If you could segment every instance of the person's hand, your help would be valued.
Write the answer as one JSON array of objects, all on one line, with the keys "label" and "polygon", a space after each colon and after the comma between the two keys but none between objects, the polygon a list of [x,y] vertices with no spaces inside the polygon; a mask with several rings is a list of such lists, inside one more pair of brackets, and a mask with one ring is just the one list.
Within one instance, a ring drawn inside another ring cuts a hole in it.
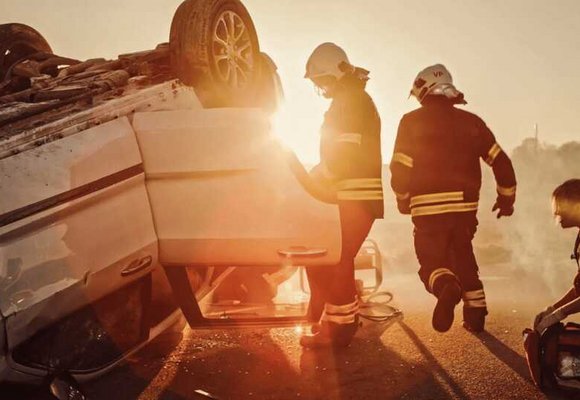
[{"label": "person's hand", "polygon": [[533,328],[535,329],[543,318],[548,315],[554,312],[555,308],[551,305],[547,307],[535,316],[533,323]]},{"label": "person's hand", "polygon": [[492,209],[492,212],[499,210],[497,214],[497,218],[499,219],[503,216],[510,216],[513,214],[514,210],[513,204],[506,204],[498,199],[495,203]]},{"label": "person's hand", "polygon": [[312,168],[309,172],[309,174],[314,180],[319,181],[323,179],[324,179],[322,164],[318,164]]},{"label": "person's hand", "polygon": [[327,190],[335,191],[337,190],[336,186],[337,180],[330,172],[324,164],[320,163],[311,169],[309,173],[310,177],[319,185],[323,186]]},{"label": "person's hand", "polygon": [[566,316],[562,309],[558,309],[553,312],[545,316],[535,328],[539,333],[543,333],[546,329],[553,325],[558,323],[567,317]]}]

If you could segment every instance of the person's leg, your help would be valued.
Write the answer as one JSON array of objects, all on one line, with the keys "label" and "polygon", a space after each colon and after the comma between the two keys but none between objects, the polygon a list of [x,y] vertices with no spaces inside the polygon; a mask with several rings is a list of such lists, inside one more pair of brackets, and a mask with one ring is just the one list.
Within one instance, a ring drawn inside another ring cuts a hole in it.
[{"label": "person's leg", "polygon": [[439,216],[415,218],[414,242],[416,254],[420,265],[419,275],[428,292],[432,293],[438,300],[433,312],[432,323],[434,329],[440,332],[446,332],[452,325],[454,318],[454,308],[461,298],[461,289],[458,279],[453,270],[451,255],[451,238],[452,216],[446,215]]},{"label": "person's leg", "polygon": [[322,312],[320,330],[313,335],[306,335],[302,337],[301,344],[306,347],[348,346],[356,331],[358,323],[358,301],[356,297],[356,291],[354,277],[354,259],[370,230],[374,219],[364,206],[359,203],[340,204],[342,243],[341,261],[334,269],[332,279],[326,276],[326,281],[329,286],[328,296]]},{"label": "person's leg", "polygon": [[340,204],[342,244],[341,259],[335,270],[334,278],[332,284],[329,294],[329,301],[335,304],[344,304],[351,303],[356,296],[356,292],[354,266],[354,260],[363,243],[366,239],[374,221],[373,216],[364,205],[358,202],[344,202]]},{"label": "person's leg", "polygon": [[470,331],[479,332],[483,331],[485,322],[485,317],[488,313],[483,285],[479,277],[479,269],[473,252],[472,241],[477,228],[477,221],[475,216],[462,215],[453,233],[453,249],[455,261],[455,271],[461,283],[463,291],[462,295],[463,301],[463,326]]},{"label": "person's leg", "polygon": [[306,267],[306,272],[310,290],[310,297],[307,314],[307,318],[309,322],[319,322],[323,311],[325,302],[327,301],[328,293],[328,284],[331,272],[329,272],[327,268],[314,267],[310,268]]}]

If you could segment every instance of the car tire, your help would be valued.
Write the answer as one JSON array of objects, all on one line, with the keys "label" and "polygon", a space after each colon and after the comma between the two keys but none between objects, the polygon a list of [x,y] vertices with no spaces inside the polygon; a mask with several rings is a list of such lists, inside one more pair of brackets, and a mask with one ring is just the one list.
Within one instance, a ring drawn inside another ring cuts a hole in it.
[{"label": "car tire", "polygon": [[17,23],[0,24],[0,81],[4,80],[8,71],[13,64],[32,54],[40,52],[52,54],[52,50],[50,46],[43,36],[37,31],[29,26]]},{"label": "car tire", "polygon": [[172,73],[185,84],[193,87],[205,107],[238,107],[251,106],[259,69],[260,49],[255,27],[247,10],[239,0],[186,0],[178,8],[173,18],[170,34],[170,52]]}]

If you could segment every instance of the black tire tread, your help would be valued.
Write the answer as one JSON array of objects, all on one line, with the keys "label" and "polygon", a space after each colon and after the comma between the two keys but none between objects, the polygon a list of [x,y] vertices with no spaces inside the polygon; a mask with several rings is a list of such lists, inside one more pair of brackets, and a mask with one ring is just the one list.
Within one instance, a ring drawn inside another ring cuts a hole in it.
[{"label": "black tire tread", "polygon": [[[240,106],[247,103],[253,92],[252,83],[258,73],[259,44],[254,24],[247,10],[239,0],[186,0],[176,10],[171,27],[170,40],[171,65],[174,75],[187,85],[194,87],[198,93],[203,104],[208,107]],[[237,12],[244,20],[246,26],[250,31],[256,65],[254,76],[250,81],[248,88],[240,93],[235,93],[215,78],[212,70],[209,50],[211,45],[211,38],[214,19],[225,9],[229,9]]]}]

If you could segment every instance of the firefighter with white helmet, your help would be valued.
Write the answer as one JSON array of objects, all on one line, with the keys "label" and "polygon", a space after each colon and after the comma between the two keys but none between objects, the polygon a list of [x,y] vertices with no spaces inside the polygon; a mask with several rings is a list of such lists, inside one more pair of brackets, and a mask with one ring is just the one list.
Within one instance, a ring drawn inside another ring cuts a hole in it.
[{"label": "firefighter with white helmet", "polygon": [[347,55],[343,49],[333,43],[328,42],[320,45],[315,49],[307,61],[306,72],[304,78],[310,79],[328,76],[332,76],[339,80],[345,73],[341,67],[342,64],[351,65]]},{"label": "firefighter with white helmet", "polygon": [[382,165],[380,139],[380,117],[372,100],[365,90],[369,72],[352,65],[343,49],[332,43],[323,43],[314,50],[307,63],[305,78],[310,79],[325,97],[332,99],[330,107],[326,113],[321,131],[320,164],[314,169],[315,174],[332,183],[336,189],[341,221],[342,245],[341,260],[330,276],[327,269],[309,268],[307,272],[311,291],[311,298],[308,315],[311,322],[320,322],[311,334],[302,335],[301,345],[308,347],[343,347],[349,344],[358,326],[358,301],[356,293],[354,275],[354,259],[360,247],[367,236],[374,220],[383,217],[383,197],[381,175]]},{"label": "firefighter with white helmet", "polygon": [[419,275],[427,290],[438,298],[432,321],[434,329],[441,332],[449,330],[453,322],[455,306],[463,299],[463,326],[470,331],[478,332],[483,331],[487,307],[483,285],[479,277],[478,266],[473,253],[472,242],[478,222],[476,217],[481,183],[480,157],[492,168],[497,185],[497,200],[492,211],[498,210],[497,217],[512,215],[516,192],[516,181],[512,163],[482,119],[473,114],[455,107],[458,104],[466,104],[463,94],[454,86],[451,74],[443,65],[437,64],[420,71],[415,80],[410,93],[420,102],[421,107],[403,116],[400,122],[391,164],[392,179],[391,186],[396,195],[399,211],[404,214],[410,214],[415,227],[414,234],[415,249],[420,266]]},{"label": "firefighter with white helmet", "polygon": [[440,64],[437,64],[426,68],[418,74],[413,84],[410,94],[416,97],[421,104],[427,95],[443,95],[450,99],[454,99],[455,102],[461,104],[466,104],[462,93],[457,90],[453,84],[452,76],[446,68],[446,67]]}]

